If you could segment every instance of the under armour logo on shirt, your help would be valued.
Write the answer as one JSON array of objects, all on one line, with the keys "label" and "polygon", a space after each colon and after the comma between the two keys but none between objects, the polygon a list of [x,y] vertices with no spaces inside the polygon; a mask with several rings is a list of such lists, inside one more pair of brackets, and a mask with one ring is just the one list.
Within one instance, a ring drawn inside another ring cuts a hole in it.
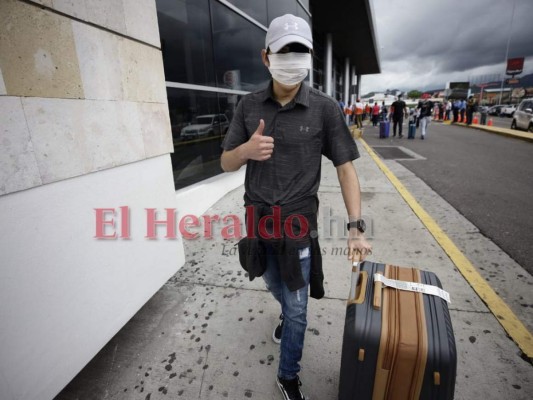
[{"label": "under armour logo on shirt", "polygon": [[289,30],[289,28],[291,28],[295,30],[298,30],[298,23],[296,22],[294,22],[294,24],[285,23],[284,28],[285,30]]},{"label": "under armour logo on shirt", "polygon": [[303,132],[305,130],[307,132],[309,132],[309,127],[300,126],[300,132]]}]

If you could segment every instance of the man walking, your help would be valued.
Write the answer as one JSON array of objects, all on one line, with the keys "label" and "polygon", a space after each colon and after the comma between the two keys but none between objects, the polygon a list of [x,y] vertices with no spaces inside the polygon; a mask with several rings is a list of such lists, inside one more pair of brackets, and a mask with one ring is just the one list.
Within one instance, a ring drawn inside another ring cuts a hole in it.
[{"label": "man walking", "polygon": [[460,101],[460,110],[459,108],[460,116],[460,121],[464,123],[466,122],[465,111],[466,113],[466,102],[464,99]]},{"label": "man walking", "polygon": [[[321,254],[316,234],[317,230],[318,189],[320,181],[321,159],[323,154],[332,161],[336,169],[350,223],[348,245],[350,254],[360,253],[363,257],[372,250],[364,236],[365,225],[361,217],[361,201],[359,181],[352,162],[359,154],[337,103],[334,99],[302,83],[311,67],[312,34],[308,24],[301,18],[288,14],[272,20],[267,32],[265,47],[261,54],[264,65],[269,69],[273,79],[268,87],[245,96],[239,103],[222,147],[221,165],[224,171],[235,171],[246,164],[245,190],[248,236],[239,243],[240,262],[248,271],[250,279],[263,275],[267,287],[281,306],[283,320],[274,332],[274,338],[280,340],[280,358],[276,381],[285,400],[305,400],[298,375],[307,323],[308,288],[311,282],[310,295],[317,298],[323,297]],[[272,213],[281,219],[282,232],[276,232],[275,226],[258,226],[259,217]]]},{"label": "man walking", "polygon": [[427,99],[423,101],[425,102],[420,102],[418,106],[420,110],[420,117],[421,135],[421,139],[424,140],[426,135],[426,131],[431,119],[434,103]]},{"label": "man walking", "polygon": [[363,121],[364,106],[359,97],[357,100],[355,104],[355,110],[357,126],[360,129],[362,129],[363,125],[362,121]]},{"label": "man walking", "polygon": [[452,108],[453,114],[453,123],[457,123],[458,121],[461,104],[461,100],[457,99],[456,99],[453,104]]},{"label": "man walking", "polygon": [[399,124],[399,138],[403,138],[402,131],[403,119],[406,112],[406,103],[402,99],[402,95],[400,94],[395,102],[392,103],[391,110],[392,117],[393,123],[393,137],[396,137],[397,127]]},{"label": "man walking", "polygon": [[476,102],[475,97],[471,95],[468,99],[468,101],[466,107],[466,121],[467,125],[471,125],[473,120],[473,115],[476,110]]}]

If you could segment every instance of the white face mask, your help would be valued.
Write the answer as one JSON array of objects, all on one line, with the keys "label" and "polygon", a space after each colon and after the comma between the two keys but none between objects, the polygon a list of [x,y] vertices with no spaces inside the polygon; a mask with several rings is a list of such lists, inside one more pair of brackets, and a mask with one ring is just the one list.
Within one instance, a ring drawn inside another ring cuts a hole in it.
[{"label": "white face mask", "polygon": [[270,64],[269,70],[273,78],[274,79],[282,84],[290,86],[295,85],[301,82],[306,78],[311,67],[311,53],[285,53],[283,54],[269,54],[268,56]]}]

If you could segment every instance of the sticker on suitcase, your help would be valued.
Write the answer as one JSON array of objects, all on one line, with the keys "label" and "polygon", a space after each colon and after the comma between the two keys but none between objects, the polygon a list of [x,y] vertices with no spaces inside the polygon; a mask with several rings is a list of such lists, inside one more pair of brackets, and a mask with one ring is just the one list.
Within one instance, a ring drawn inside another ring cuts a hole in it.
[{"label": "sticker on suitcase", "polygon": [[413,282],[395,280],[384,277],[382,274],[376,273],[374,276],[374,282],[382,282],[384,286],[395,288],[399,290],[403,290],[415,292],[419,292],[425,294],[437,296],[443,299],[449,303],[451,303],[451,301],[449,293],[440,288],[436,286]]}]

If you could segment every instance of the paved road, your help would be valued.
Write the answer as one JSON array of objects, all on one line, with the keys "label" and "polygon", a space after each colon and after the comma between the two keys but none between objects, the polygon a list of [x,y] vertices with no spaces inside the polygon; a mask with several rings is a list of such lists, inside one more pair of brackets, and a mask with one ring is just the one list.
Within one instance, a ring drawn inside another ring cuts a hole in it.
[{"label": "paved road", "polygon": [[512,118],[508,117],[488,116],[487,119],[492,118],[493,122],[493,126],[498,127],[510,129],[512,121]]},{"label": "paved road", "polygon": [[532,243],[533,214],[531,210],[533,202],[533,144],[523,141],[462,127],[431,123],[428,133],[428,140],[387,139],[381,140],[377,138],[377,128],[369,127],[365,129],[365,138],[370,145],[403,146],[426,158],[426,160],[398,161],[423,180],[476,226],[529,272],[533,275],[533,249]]}]

